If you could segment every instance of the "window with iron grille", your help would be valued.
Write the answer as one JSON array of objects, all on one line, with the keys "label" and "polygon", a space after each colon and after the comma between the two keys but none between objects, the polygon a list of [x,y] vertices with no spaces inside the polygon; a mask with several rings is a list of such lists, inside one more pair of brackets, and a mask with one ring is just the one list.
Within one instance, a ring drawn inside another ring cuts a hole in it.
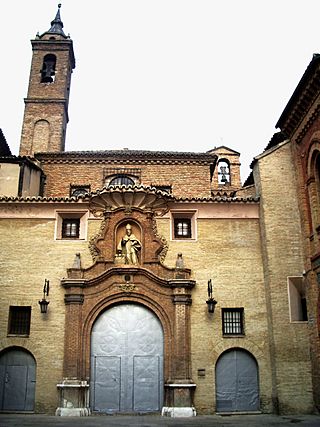
[{"label": "window with iron grille", "polygon": [[8,334],[15,335],[29,335],[30,331],[31,311],[31,306],[10,306],[9,315]]},{"label": "window with iron grille", "polygon": [[81,186],[75,185],[70,185],[70,196],[83,196],[90,192],[90,186],[88,185]]},{"label": "window with iron grille", "polygon": [[189,218],[174,218],[174,237],[177,238],[190,238],[192,237],[191,232],[191,219]]},{"label": "window with iron grille", "polygon": [[244,328],[243,319],[244,309],[242,308],[235,308],[229,309],[223,308],[222,311],[222,323],[223,335],[243,335],[244,333]]},{"label": "window with iron grille", "polygon": [[106,187],[113,185],[136,185],[141,183],[141,168],[121,168],[105,168],[103,171],[103,182]]},{"label": "window with iron grille", "polygon": [[129,186],[129,185],[133,186],[135,184],[134,180],[130,177],[125,175],[117,175],[117,176],[111,179],[108,185],[110,186],[121,185]]},{"label": "window with iron grille", "polygon": [[89,214],[88,211],[56,211],[55,237],[55,240],[65,239],[72,240],[85,240],[87,237],[87,228],[88,218]]},{"label": "window with iron grille", "polygon": [[80,218],[64,218],[62,221],[62,238],[79,238],[80,230]]}]

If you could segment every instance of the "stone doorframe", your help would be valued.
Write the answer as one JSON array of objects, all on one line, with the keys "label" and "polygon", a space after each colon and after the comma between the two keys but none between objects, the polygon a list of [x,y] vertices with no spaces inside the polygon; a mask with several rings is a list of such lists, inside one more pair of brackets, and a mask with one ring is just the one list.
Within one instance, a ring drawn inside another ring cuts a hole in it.
[{"label": "stone doorframe", "polygon": [[114,305],[124,303],[131,303],[140,304],[150,309],[158,318],[162,325],[164,333],[164,378],[165,382],[163,415],[170,415],[180,413],[188,415],[194,415],[193,400],[193,394],[195,386],[191,378],[190,331],[190,319],[191,289],[195,286],[195,281],[190,279],[173,279],[165,280],[156,276],[148,270],[138,267],[115,267],[92,279],[64,279],[60,282],[65,289],[66,319],[64,369],[64,381],[59,385],[60,395],[60,406],[57,411],[57,415],[65,415],[70,413],[84,415],[90,415],[89,400],[90,358],[90,345],[91,331],[94,323],[101,313]]}]

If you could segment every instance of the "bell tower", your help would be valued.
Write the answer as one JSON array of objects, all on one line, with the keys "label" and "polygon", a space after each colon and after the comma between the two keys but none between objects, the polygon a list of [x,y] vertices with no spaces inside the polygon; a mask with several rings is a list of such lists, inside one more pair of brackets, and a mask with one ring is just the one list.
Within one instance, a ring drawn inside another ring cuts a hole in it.
[{"label": "bell tower", "polygon": [[49,30],[41,35],[37,34],[36,38],[31,40],[33,52],[27,98],[25,98],[25,107],[20,146],[20,155],[32,156],[37,152],[57,152],[64,151],[66,130],[68,119],[68,106],[72,71],[75,67],[75,60],[72,39],[64,34],[60,13],[61,4],[59,4],[57,13]]}]

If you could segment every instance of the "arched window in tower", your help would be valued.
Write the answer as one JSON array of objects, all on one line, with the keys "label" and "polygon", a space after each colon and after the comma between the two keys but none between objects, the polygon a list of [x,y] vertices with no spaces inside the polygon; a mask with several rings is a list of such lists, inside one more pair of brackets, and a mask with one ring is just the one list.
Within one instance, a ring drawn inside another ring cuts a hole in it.
[{"label": "arched window in tower", "polygon": [[226,185],[230,184],[230,166],[228,161],[224,159],[223,160],[219,160],[218,165],[218,184],[221,185]]},{"label": "arched window in tower", "polygon": [[56,56],[52,54],[48,54],[44,56],[43,63],[41,71],[41,83],[53,83],[55,79],[56,63]]}]

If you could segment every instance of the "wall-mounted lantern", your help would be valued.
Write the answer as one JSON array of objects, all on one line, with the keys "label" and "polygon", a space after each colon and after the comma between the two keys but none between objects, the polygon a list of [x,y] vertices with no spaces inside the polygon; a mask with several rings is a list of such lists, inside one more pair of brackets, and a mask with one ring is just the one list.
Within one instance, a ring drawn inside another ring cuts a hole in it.
[{"label": "wall-mounted lantern", "polygon": [[206,302],[206,303],[208,306],[208,312],[210,313],[214,313],[216,304],[217,304],[217,301],[213,298],[212,293],[212,281],[211,278],[208,282],[208,299]]},{"label": "wall-mounted lantern", "polygon": [[43,299],[40,301],[39,302],[41,313],[43,313],[43,314],[47,313],[47,309],[48,307],[49,301],[46,300],[46,296],[50,295],[49,294],[49,280],[45,279],[45,281],[43,289]]}]

